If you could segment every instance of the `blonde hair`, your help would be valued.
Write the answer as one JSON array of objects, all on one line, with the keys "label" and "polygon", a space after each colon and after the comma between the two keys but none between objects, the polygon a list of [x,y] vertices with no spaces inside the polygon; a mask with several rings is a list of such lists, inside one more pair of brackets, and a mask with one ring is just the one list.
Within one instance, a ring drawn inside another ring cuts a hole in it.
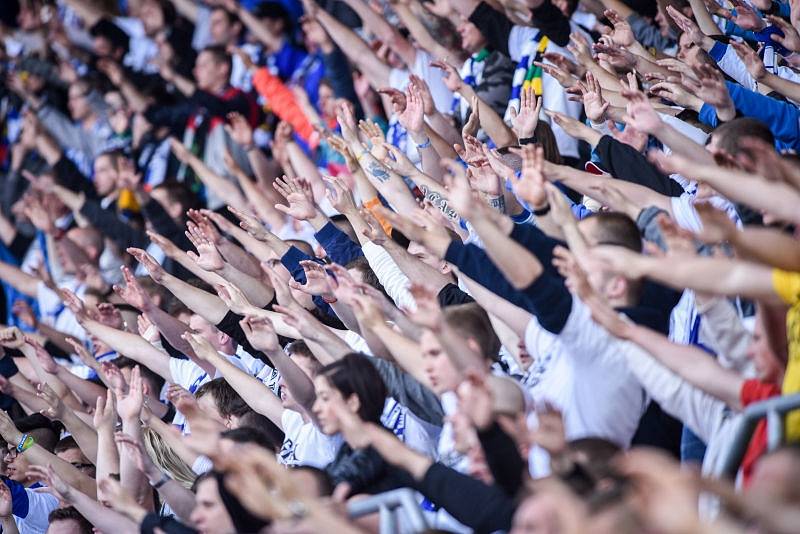
[{"label": "blonde hair", "polygon": [[157,432],[150,428],[143,428],[143,439],[146,452],[157,466],[168,474],[177,482],[186,488],[191,489],[197,476],[188,464],[181,459],[171,446],[169,446]]}]

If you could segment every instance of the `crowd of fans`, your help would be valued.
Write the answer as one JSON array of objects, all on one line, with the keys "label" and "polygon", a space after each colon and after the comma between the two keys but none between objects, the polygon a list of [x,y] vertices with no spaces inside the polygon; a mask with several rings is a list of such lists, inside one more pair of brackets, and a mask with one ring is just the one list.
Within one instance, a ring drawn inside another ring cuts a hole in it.
[{"label": "crowd of fans", "polygon": [[[3,533],[378,532],[378,513],[351,519],[347,507],[371,496],[406,487],[431,532],[602,533],[797,533],[800,525],[800,412],[786,414],[782,444],[769,439],[766,419],[742,434],[747,406],[800,391],[800,172],[800,0],[122,0],[4,0],[0,9],[0,166],[0,278],[1,284],[0,435],[3,447],[0,517]],[[420,530],[407,513],[399,513],[397,532]]]}]

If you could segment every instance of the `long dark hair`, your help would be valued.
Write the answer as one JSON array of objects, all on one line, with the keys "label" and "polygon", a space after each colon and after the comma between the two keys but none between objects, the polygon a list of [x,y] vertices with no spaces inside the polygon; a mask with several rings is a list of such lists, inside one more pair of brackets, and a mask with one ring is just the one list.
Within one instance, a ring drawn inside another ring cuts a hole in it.
[{"label": "long dark hair", "polygon": [[317,376],[323,376],[328,380],[332,387],[338,390],[345,399],[354,394],[358,397],[360,405],[358,415],[364,421],[379,423],[387,395],[385,383],[373,364],[369,361],[367,356],[357,353],[349,353],[341,359],[319,369]]}]

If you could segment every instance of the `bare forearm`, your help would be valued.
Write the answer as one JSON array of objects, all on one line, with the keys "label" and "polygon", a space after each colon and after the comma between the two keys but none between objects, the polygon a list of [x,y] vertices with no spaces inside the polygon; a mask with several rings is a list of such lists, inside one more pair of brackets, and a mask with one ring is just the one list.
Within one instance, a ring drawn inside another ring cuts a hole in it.
[{"label": "bare forearm", "polygon": [[170,0],[180,14],[194,23],[197,23],[198,5],[192,0]]},{"label": "bare forearm", "polygon": [[169,368],[169,356],[152,345],[140,336],[112,328],[94,321],[85,321],[85,328],[114,350],[132,359],[145,366],[168,381],[173,381]]},{"label": "bare forearm", "polygon": [[284,215],[276,209],[275,205],[284,201],[271,186],[274,181],[274,173],[270,173],[268,160],[260,150],[252,149],[248,151],[248,158],[257,178],[267,187],[259,187],[248,177],[241,172],[236,173],[237,180],[244,193],[250,200],[258,216],[272,225],[283,220]]},{"label": "bare forearm", "polygon": [[266,284],[259,278],[255,278],[237,269],[231,265],[226,263],[223,269],[217,273],[234,285],[240,288],[249,301],[255,306],[261,308],[265,306],[271,302],[274,296],[274,291],[272,287]]},{"label": "bare forearm", "polygon": [[70,493],[68,500],[92,525],[104,532],[118,532],[122,534],[132,534],[139,531],[139,525],[135,523],[125,516],[107,507],[101,505],[99,502],[77,490],[73,489]]},{"label": "bare forearm", "polygon": [[[190,490],[184,487],[174,480],[168,482],[161,487],[158,491],[163,501],[167,503],[169,506],[181,520],[188,522],[192,511],[196,504],[195,494]],[[151,483],[155,483],[159,480],[152,480]]]},{"label": "bare forearm", "polygon": [[262,277],[262,271],[259,262],[256,258],[241,247],[226,239],[216,247],[220,252],[227,263],[231,264],[232,267],[251,277],[258,278]]},{"label": "bare forearm", "polygon": [[89,461],[95,464],[97,463],[98,445],[98,439],[97,434],[93,427],[88,424],[81,419],[71,409],[66,409],[63,417],[61,421],[74,438],[81,450]]},{"label": "bare forearm", "polygon": [[239,189],[234,183],[219,175],[208,167],[204,162],[195,156],[191,155],[187,163],[190,165],[200,180],[223,200],[227,204],[231,206],[246,206],[246,200]]},{"label": "bare forearm", "polygon": [[360,38],[357,34],[323,10],[320,10],[318,16],[319,21],[329,34],[331,38],[337,45],[367,78],[370,84],[375,88],[385,87],[389,84],[391,68],[381,60],[377,56],[365,41]]},{"label": "bare forearm", "polygon": [[66,340],[71,339],[77,341],[81,341],[73,336],[69,335],[57,330],[46,324],[40,322],[37,326],[37,330],[49,341],[55,345],[60,349],[68,353],[73,351],[72,345]]},{"label": "bare forearm", "polygon": [[[419,138],[414,134],[410,134],[414,142],[418,145],[417,149],[420,156],[423,173],[432,179],[436,183],[437,187],[443,182],[444,170],[441,164],[442,158],[455,158],[457,155],[452,147],[432,128],[426,123],[424,130],[426,138]],[[428,147],[422,148],[418,146],[424,144],[428,140]]]},{"label": "bare forearm", "polygon": [[245,402],[255,411],[270,419],[273,423],[282,428],[281,418],[283,411],[280,400],[261,382],[238,368],[226,360],[219,358],[214,362],[218,370],[229,384],[237,391]]},{"label": "bare forearm", "polygon": [[433,463],[433,460],[424,455],[413,450],[404,444],[392,433],[377,425],[371,424],[366,430],[371,436],[371,444],[381,455],[388,462],[407,471],[416,480],[420,481],[424,478],[426,473]]},{"label": "bare forearm", "polygon": [[427,387],[431,387],[429,379],[423,370],[424,366],[421,356],[421,349],[418,343],[404,336],[385,324],[382,323],[371,327],[375,335],[381,339],[388,349],[396,363],[405,371],[413,376],[414,378]]},{"label": "bare forearm", "polygon": [[92,497],[96,495],[95,481],[80,471],[70,463],[51,453],[37,444],[35,444],[24,453],[29,462],[36,465],[44,466],[51,465],[58,475],[62,477],[69,485]]},{"label": "bare forearm", "polygon": [[457,156],[453,147],[454,143],[462,144],[463,140],[460,132],[440,111],[436,111],[428,117],[428,122],[426,125],[426,131],[432,130],[435,135],[431,139],[435,149],[442,157],[453,157]]},{"label": "bare forearm", "polygon": [[276,236],[271,232],[268,233],[265,241],[262,241],[252,236],[247,232],[235,226],[230,233],[250,253],[260,261],[266,261],[276,257],[280,258],[289,250],[290,246]]},{"label": "bare forearm", "polygon": [[301,369],[280,349],[269,352],[268,354],[296,401],[307,410],[310,410],[316,398],[314,384],[305,372]]},{"label": "bare forearm", "polygon": [[712,155],[702,146],[680,132],[669,124],[662,123],[661,127],[654,134],[655,137],[670,149],[674,153],[686,156],[699,165],[707,164],[712,165],[714,163]]},{"label": "bare forearm", "polygon": [[797,245],[797,240],[790,235],[776,229],[764,227],[750,226],[741,231],[734,234],[731,241],[741,259],[752,261],[772,266],[781,269],[791,271],[800,271],[800,249]]},{"label": "bare forearm", "polygon": [[113,434],[113,430],[98,428],[98,435],[97,456],[96,467],[96,477],[98,481],[113,475],[119,475],[119,456]]},{"label": "bare forearm", "polygon": [[27,296],[36,297],[39,280],[35,277],[26,273],[14,266],[4,262],[0,262],[0,279],[8,283],[16,289]]},{"label": "bare forearm", "polygon": [[10,516],[3,517],[1,522],[2,526],[2,532],[5,534],[20,534],[13,516],[9,515]]},{"label": "bare forearm", "polygon": [[282,42],[281,37],[268,29],[262,21],[247,9],[240,5],[237,10],[237,14],[248,30],[272,52],[276,52],[280,49]]},{"label": "bare forearm", "polygon": [[[492,107],[488,105],[478,96],[480,118],[481,126],[486,133],[495,143],[497,147],[513,146],[517,145],[517,138],[512,129],[507,126],[503,120]],[[467,84],[463,84],[459,92],[461,96],[469,101],[477,95],[472,87]]]},{"label": "bare forearm", "polygon": [[0,239],[7,247],[11,244],[16,236],[17,232],[16,228],[5,216],[0,213]]},{"label": "bare forearm", "polygon": [[38,413],[48,408],[47,404],[39,398],[36,395],[34,391],[26,388],[17,386],[14,379],[16,377],[12,377],[11,381],[14,386],[14,388],[10,394],[16,400],[25,408],[28,413]]},{"label": "bare forearm", "polygon": [[168,254],[168,256],[191,273],[198,278],[211,285],[219,282],[219,278],[215,273],[204,270],[193,261],[189,257],[187,253],[183,251],[179,251],[178,253],[172,254]]},{"label": "bare forearm", "polygon": [[688,382],[725,402],[732,408],[737,409],[741,408],[740,395],[743,379],[738,373],[724,368],[713,358],[709,358],[705,352],[695,346],[672,343],[663,335],[644,327],[637,326],[632,328],[631,340],[654,356],[660,362]]},{"label": "bare forearm", "polygon": [[396,30],[382,17],[362,0],[342,0],[359,15],[365,28],[370,32],[375,35],[376,38],[384,43],[391,45],[397,39]]},{"label": "bare forearm", "polygon": [[194,312],[213,324],[217,324],[224,318],[228,311],[227,307],[219,297],[201,289],[195,287],[171,275],[167,275],[163,278],[162,285],[172,294]]},{"label": "bare forearm", "polygon": [[85,404],[91,406],[95,404],[98,397],[106,394],[106,389],[96,383],[85,380],[73,374],[65,367],[59,366],[57,376],[60,381]]},{"label": "bare forearm", "polygon": [[794,102],[800,101],[800,84],[778,76],[768,71],[767,72],[766,77],[761,82],[767,85],[777,92],[783,95]]},{"label": "bare forearm", "polygon": [[[135,496],[138,502],[147,502],[148,498],[147,494],[150,489],[146,479],[145,474],[140,471],[132,455],[121,455],[120,460],[120,482],[122,487],[127,490],[130,494]],[[122,419],[122,432],[126,434],[135,437],[140,443],[142,436],[141,423],[138,416],[134,419]]]},{"label": "bare forearm", "polygon": [[294,142],[287,143],[287,151],[291,164],[299,176],[302,176],[314,181],[322,180],[316,165],[300,147]]},{"label": "bare forearm", "polygon": [[416,208],[416,202],[401,177],[387,169],[362,147],[353,143],[350,148],[358,155],[359,163],[370,181],[375,187],[398,212],[405,213],[409,213]]},{"label": "bare forearm", "polygon": [[158,308],[154,307],[146,312],[148,317],[170,345],[178,351],[188,356],[194,356],[194,352],[189,343],[184,340],[182,336],[189,330],[189,326],[171,315]]},{"label": "bare forearm", "polygon": [[180,435],[173,431],[173,426],[164,422],[159,418],[151,415],[146,425],[157,433],[166,444],[170,448],[177,454],[180,459],[190,466],[197,460],[198,455],[188,448],[185,444]]},{"label": "bare forearm", "polygon": [[131,110],[137,113],[142,113],[146,110],[150,103],[147,98],[139,90],[134,84],[127,80],[123,80],[119,87]]},{"label": "bare forearm", "polygon": [[696,21],[700,29],[706,36],[721,35],[720,29],[714,21],[703,0],[688,0]]},{"label": "bare forearm", "polygon": [[637,256],[632,267],[635,272],[677,289],[690,289],[728,296],[742,295],[748,298],[774,300],[776,296],[773,288],[770,268],[757,264],[720,258],[682,258],[678,261],[665,262],[660,259],[642,256]]}]

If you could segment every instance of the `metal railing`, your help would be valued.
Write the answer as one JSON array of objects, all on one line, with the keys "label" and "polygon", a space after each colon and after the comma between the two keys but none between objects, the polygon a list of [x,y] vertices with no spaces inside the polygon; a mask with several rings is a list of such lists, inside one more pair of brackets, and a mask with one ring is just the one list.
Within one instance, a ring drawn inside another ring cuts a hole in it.
[{"label": "metal railing", "polygon": [[775,450],[782,443],[784,436],[784,422],[785,414],[796,409],[800,409],[800,393],[796,394],[774,397],[748,406],[744,411],[734,434],[731,445],[718,474],[727,477],[735,477],[757,425],[761,419],[766,418],[767,426],[767,438],[768,450]]},{"label": "metal railing", "polygon": [[365,499],[359,500],[348,504],[348,515],[353,519],[379,512],[380,534],[394,534],[399,531],[398,527],[399,513],[404,513],[406,521],[404,525],[404,531],[419,533],[425,531],[428,526],[416,497],[415,492],[406,488],[402,488],[371,496]]}]

